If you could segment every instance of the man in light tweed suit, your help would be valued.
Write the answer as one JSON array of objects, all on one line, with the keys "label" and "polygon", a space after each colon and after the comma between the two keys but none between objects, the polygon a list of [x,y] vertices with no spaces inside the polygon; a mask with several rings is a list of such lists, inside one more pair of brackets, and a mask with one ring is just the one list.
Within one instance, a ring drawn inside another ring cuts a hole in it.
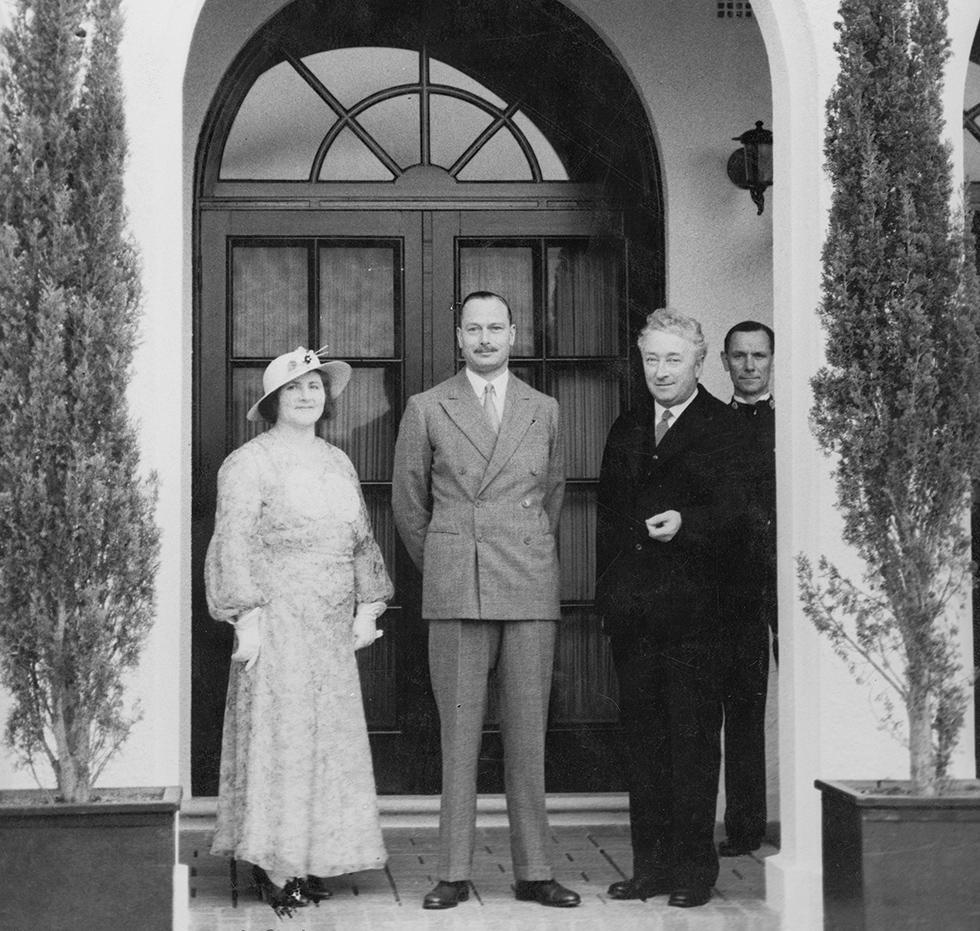
[{"label": "man in light tweed suit", "polygon": [[516,898],[556,907],[578,906],[580,896],[555,881],[547,853],[548,837],[544,780],[544,744],[559,605],[559,576],[555,537],[564,489],[558,403],[509,373],[508,359],[516,334],[508,303],[497,294],[480,290],[464,298],[456,337],[466,364],[460,373],[408,401],[396,442],[393,481],[393,511],[399,534],[423,578],[422,616],[428,620],[430,674],[441,722],[442,770],[439,882],[423,899],[423,908],[451,908],[468,898],[475,832],[477,766],[486,708],[489,672],[496,669]]}]

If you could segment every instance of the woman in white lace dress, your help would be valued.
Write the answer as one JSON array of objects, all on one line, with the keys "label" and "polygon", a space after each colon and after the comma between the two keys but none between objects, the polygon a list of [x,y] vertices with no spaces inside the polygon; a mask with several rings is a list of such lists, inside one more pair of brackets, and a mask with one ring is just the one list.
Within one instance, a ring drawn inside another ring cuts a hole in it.
[{"label": "woman in white lace dress", "polygon": [[317,436],[314,427],[347,385],[352,369],[337,359],[323,363],[314,352],[301,348],[271,361],[263,376],[264,397],[248,412],[248,420],[269,419],[273,426],[229,455],[219,471],[216,523],[205,564],[208,604],[213,618],[236,624],[236,650],[231,668],[224,722],[217,824],[211,852],[251,862],[262,893],[279,913],[329,895],[322,877],[381,867],[387,862],[378,819],[374,779],[355,653],[378,637],[376,621],[394,591],[371,530],[357,474],[346,454]]}]

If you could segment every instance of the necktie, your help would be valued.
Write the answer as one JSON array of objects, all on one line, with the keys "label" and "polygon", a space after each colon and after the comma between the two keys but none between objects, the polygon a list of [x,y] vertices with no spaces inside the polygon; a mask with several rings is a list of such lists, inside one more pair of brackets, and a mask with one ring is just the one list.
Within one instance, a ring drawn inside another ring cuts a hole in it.
[{"label": "necktie", "polygon": [[485,385],[483,400],[483,409],[489,425],[494,434],[499,433],[500,420],[495,401],[495,390],[493,385],[489,383]]},{"label": "necktie", "polygon": [[658,446],[668,430],[670,422],[673,416],[670,409],[665,409],[661,418],[657,423],[655,427],[655,442]]}]

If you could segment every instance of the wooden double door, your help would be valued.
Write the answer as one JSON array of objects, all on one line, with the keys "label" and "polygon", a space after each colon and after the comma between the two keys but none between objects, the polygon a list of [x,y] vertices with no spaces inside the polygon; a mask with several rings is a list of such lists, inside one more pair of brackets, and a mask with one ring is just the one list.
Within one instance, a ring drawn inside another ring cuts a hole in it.
[{"label": "wooden double door", "polygon": [[[215,795],[231,631],[208,617],[203,591],[202,562],[213,527],[216,475],[224,456],[263,428],[245,421],[245,412],[261,394],[261,374],[269,359],[296,346],[327,347],[326,355],[350,361],[355,373],[323,435],[348,453],[359,473],[377,537],[396,587],[396,596],[382,623],[387,635],[358,655],[379,791],[387,793],[438,793],[440,781],[438,719],[428,683],[426,626],[420,617],[420,579],[397,538],[390,510],[392,457],[400,417],[407,397],[452,375],[460,365],[455,339],[456,302],[470,290],[490,289],[508,296],[518,332],[511,360],[512,371],[561,402],[568,486],[560,528],[563,621],[559,633],[548,739],[548,791],[609,791],[623,788],[615,756],[616,686],[607,647],[593,612],[595,489],[605,437],[629,393],[628,358],[629,255],[627,239],[616,214],[579,209],[325,209],[243,209],[217,204],[200,210],[200,275],[196,333],[193,558],[192,788],[196,795]],[[491,698],[481,761],[480,792],[502,791],[501,753]]]}]

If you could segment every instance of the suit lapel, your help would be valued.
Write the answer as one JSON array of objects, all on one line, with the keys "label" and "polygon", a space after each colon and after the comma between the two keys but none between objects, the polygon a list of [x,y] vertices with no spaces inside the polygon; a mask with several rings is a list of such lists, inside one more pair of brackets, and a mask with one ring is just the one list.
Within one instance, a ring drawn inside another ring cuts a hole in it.
[{"label": "suit lapel", "polygon": [[678,418],[675,423],[667,432],[659,445],[655,449],[657,462],[662,465],[684,450],[698,437],[703,433],[706,428],[707,420],[704,409],[703,401],[704,395],[699,385],[697,396]]},{"label": "suit lapel", "polygon": [[[495,437],[487,421],[482,408],[466,375],[464,368],[447,383],[446,395],[440,402],[447,415],[485,459],[489,462],[494,452],[495,442],[499,446],[499,436]],[[508,406],[510,402],[510,391],[508,391]]]},{"label": "suit lapel", "polygon": [[487,487],[510,459],[518,448],[533,421],[534,406],[528,385],[517,378],[511,373],[506,395],[506,399],[499,434],[481,485],[481,491]]}]

